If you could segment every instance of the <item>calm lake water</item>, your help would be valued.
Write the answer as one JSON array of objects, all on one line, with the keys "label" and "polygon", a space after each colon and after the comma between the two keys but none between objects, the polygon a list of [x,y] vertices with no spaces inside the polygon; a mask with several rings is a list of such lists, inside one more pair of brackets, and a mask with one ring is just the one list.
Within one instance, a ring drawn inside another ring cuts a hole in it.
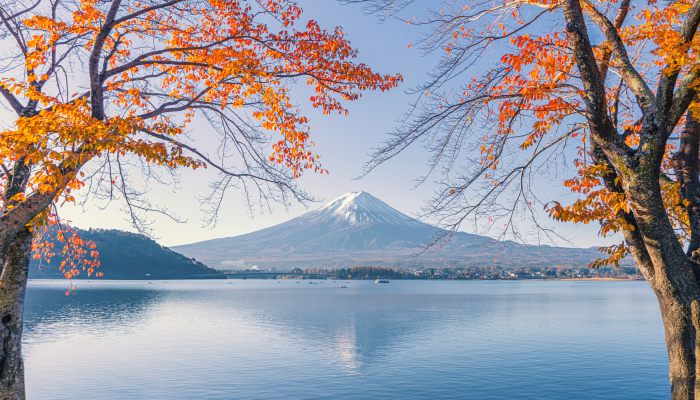
[{"label": "calm lake water", "polygon": [[76,294],[65,297],[66,281],[31,281],[27,297],[25,339],[26,380],[29,399],[495,399],[660,399],[668,397],[667,369],[662,327],[655,298],[644,282],[572,282],[554,281],[484,282],[398,281],[382,285],[364,281],[309,283],[305,281],[187,281],[149,282],[121,281],[79,282]]}]

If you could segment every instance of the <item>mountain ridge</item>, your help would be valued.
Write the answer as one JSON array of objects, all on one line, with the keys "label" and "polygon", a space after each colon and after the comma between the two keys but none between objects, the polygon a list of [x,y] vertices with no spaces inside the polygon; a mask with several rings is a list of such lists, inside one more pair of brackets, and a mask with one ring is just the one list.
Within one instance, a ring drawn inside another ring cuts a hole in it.
[{"label": "mountain ridge", "polygon": [[421,248],[447,231],[406,215],[366,192],[349,192],[316,209],[274,226],[237,236],[214,239],[185,245],[173,246],[174,250],[202,261],[213,268],[224,269],[235,269],[255,265],[270,267],[310,267],[331,268],[362,265],[371,265],[397,267],[442,266],[448,267],[469,266],[549,266],[556,265],[585,266],[598,257],[600,253],[593,249],[570,248],[528,245],[507,241],[498,241],[489,237],[462,232],[450,233],[451,237],[441,245],[422,252]]}]

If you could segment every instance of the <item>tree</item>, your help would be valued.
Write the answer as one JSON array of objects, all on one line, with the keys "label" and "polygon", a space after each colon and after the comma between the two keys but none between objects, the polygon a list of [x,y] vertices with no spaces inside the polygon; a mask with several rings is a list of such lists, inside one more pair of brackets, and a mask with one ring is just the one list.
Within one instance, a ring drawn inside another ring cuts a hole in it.
[{"label": "tree", "polygon": [[[683,0],[666,2],[621,0],[532,0],[488,1],[478,2],[451,2],[425,16],[405,21],[428,31],[419,44],[427,51],[442,51],[441,61],[426,83],[416,90],[417,99],[408,116],[371,159],[368,171],[415,143],[423,142],[431,155],[430,172],[445,177],[428,213],[454,230],[467,218],[484,215],[505,221],[505,230],[514,231],[513,215],[523,212],[536,217],[539,203],[557,220],[579,223],[599,223],[602,236],[620,232],[625,242],[602,249],[605,255],[596,265],[615,265],[629,253],[658,298],[665,331],[673,400],[700,397],[700,208],[699,154],[700,130],[697,93],[700,87],[700,39],[697,32],[700,21],[700,0]],[[577,196],[573,203],[563,204],[530,183],[541,172],[564,165],[577,174],[563,183]],[[400,14],[411,7],[411,0],[350,0],[386,17]],[[569,148],[576,148],[576,157],[569,163],[564,156]]]},{"label": "tree", "polygon": [[[397,85],[401,76],[376,74],[366,65],[355,61],[357,54],[340,29],[325,31],[313,20],[301,23],[301,10],[293,0],[240,1],[236,0],[35,0],[30,1],[0,0],[0,38],[5,56],[0,62],[0,94],[6,107],[16,118],[0,135],[0,156],[2,163],[0,202],[0,262],[2,266],[0,297],[0,399],[24,398],[23,370],[21,354],[22,309],[31,244],[40,228],[57,219],[57,205],[76,201],[77,192],[108,199],[120,197],[137,229],[145,231],[143,212],[168,212],[164,205],[150,203],[129,178],[129,163],[134,163],[147,178],[160,176],[151,169],[213,168],[220,174],[211,196],[214,214],[226,189],[238,184],[252,202],[285,201],[290,195],[303,201],[308,196],[296,187],[293,180],[306,171],[324,172],[313,147],[307,120],[292,100],[291,89],[299,79],[311,88],[310,104],[326,113],[346,113],[344,102],[355,100],[366,90],[387,90]],[[213,156],[202,145],[202,133],[191,123],[206,120],[218,133],[218,149]],[[78,265],[68,267],[71,275],[86,267]]]}]

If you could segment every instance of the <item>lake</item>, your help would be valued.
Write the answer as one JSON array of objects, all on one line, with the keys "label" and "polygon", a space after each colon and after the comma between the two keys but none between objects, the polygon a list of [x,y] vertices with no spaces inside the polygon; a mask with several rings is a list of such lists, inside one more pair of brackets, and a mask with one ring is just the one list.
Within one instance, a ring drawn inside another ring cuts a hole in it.
[{"label": "lake", "polygon": [[668,398],[667,365],[662,326],[656,300],[645,282],[541,281],[392,281],[389,285],[363,281],[255,281],[251,280],[171,281],[78,281],[76,293],[66,296],[67,281],[30,281],[27,297],[24,348],[28,399],[516,399],[655,399]]}]

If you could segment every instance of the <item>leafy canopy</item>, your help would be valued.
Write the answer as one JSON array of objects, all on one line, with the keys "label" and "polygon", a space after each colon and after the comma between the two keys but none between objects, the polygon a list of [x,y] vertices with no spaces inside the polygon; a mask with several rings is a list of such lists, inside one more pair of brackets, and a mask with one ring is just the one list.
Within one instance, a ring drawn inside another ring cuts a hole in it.
[{"label": "leafy canopy", "polygon": [[[137,211],[162,210],[159,206],[133,200],[137,193],[127,185],[123,165],[125,158],[138,160],[146,171],[151,165],[171,169],[213,167],[223,176],[216,187],[222,190],[237,182],[263,192],[275,191],[302,196],[292,181],[306,171],[325,172],[314,152],[307,116],[303,115],[291,95],[296,82],[304,82],[314,91],[307,101],[325,113],[348,113],[344,103],[358,99],[367,90],[387,90],[398,85],[402,76],[379,74],[355,60],[358,54],[339,27],[326,31],[312,19],[302,23],[302,9],[292,0],[269,0],[254,2],[235,0],[84,0],[76,1],[52,0],[27,3],[20,2],[0,3],[4,46],[13,48],[16,56],[3,61],[0,77],[0,93],[17,117],[10,128],[0,132],[0,155],[4,169],[1,202],[7,226],[49,222],[56,203],[75,202],[75,191],[100,187],[110,199],[116,191],[124,197],[135,224]],[[201,133],[190,130],[193,120],[207,120],[219,135],[220,151],[212,157],[196,143]],[[81,169],[89,162],[96,166],[88,176]]]},{"label": "leafy canopy", "polygon": [[[591,40],[597,77],[583,77],[567,22],[565,0],[517,1],[452,2],[420,18],[409,18],[405,21],[429,31],[419,43],[426,51],[443,51],[441,60],[425,85],[418,88],[419,99],[403,124],[375,154],[369,169],[393,157],[409,145],[422,140],[433,154],[430,172],[439,171],[443,185],[428,213],[450,228],[457,228],[469,216],[480,215],[506,219],[506,229],[516,234],[512,216],[522,211],[536,218],[538,203],[556,220],[585,224],[600,223],[602,236],[636,229],[625,216],[631,215],[630,200],[621,188],[625,171],[612,171],[617,162],[600,162],[596,155],[596,140],[616,149],[617,154],[637,154],[643,145],[640,136],[644,114],[652,121],[652,96],[670,110],[665,116],[671,133],[661,165],[660,183],[667,213],[681,241],[688,241],[691,231],[688,216],[689,201],[682,195],[677,163],[681,128],[686,123],[684,99],[700,87],[700,40],[695,32],[698,2],[643,0],[580,0],[585,27]],[[563,167],[577,173],[563,184],[575,194],[576,200],[565,205],[538,191],[534,176]],[[410,10],[410,0],[351,1],[364,3],[370,11],[395,13]],[[629,251],[623,243],[602,249],[606,257],[594,265],[616,265]],[[595,125],[600,115],[613,126],[609,129]],[[597,94],[590,80],[602,81],[603,92]],[[573,160],[566,158],[572,145],[576,150]],[[693,101],[688,108],[694,112],[698,105]],[[607,186],[605,178],[614,176]]]}]

